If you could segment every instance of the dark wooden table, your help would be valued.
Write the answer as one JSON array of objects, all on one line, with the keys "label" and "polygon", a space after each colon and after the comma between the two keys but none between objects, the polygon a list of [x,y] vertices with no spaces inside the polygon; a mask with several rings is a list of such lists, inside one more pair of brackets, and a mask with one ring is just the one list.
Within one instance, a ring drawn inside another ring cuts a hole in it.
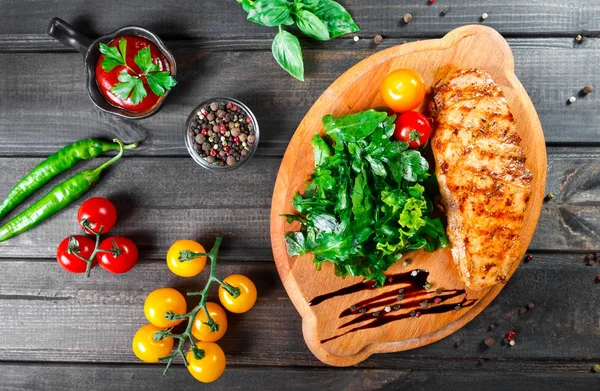
[{"label": "dark wooden table", "polygon": [[[482,389],[600,389],[600,374],[591,373],[592,364],[600,363],[600,284],[595,282],[600,266],[585,266],[585,254],[600,249],[600,93],[596,92],[568,106],[565,102],[586,84],[600,85],[600,2],[552,0],[520,2],[510,0],[438,1],[429,6],[427,0],[343,1],[361,28],[358,43],[348,36],[324,43],[302,40],[308,81],[297,82],[277,66],[269,51],[274,31],[249,22],[235,1],[46,1],[0,0],[0,197],[45,156],[74,141],[88,137],[121,138],[126,141],[143,140],[143,144],[111,169],[91,194],[113,199],[121,216],[114,232],[131,237],[141,248],[141,261],[132,272],[117,277],[96,269],[91,279],[65,273],[55,262],[54,253],[59,240],[78,231],[75,205],[29,232],[0,245],[0,390],[107,390],[226,389]],[[278,278],[270,250],[269,213],[272,188],[283,153],[299,121],[321,92],[346,69],[378,50],[412,40],[440,37],[454,27],[479,22],[495,28],[507,38],[515,54],[516,72],[534,102],[544,128],[548,149],[548,189],[556,198],[545,204],[530,250],[535,260],[521,266],[496,300],[474,320],[452,336],[426,347],[401,353],[377,355],[352,368],[325,367],[306,348],[301,333],[301,323]],[[230,330],[221,344],[227,354],[228,368],[221,380],[205,387],[191,379],[183,365],[176,365],[167,377],[161,376],[162,366],[140,364],[131,351],[132,334],[144,323],[143,302],[148,292],[168,285],[186,291],[202,285],[205,277],[184,280],[171,275],[163,260],[167,249],[174,240],[193,237],[210,247],[216,232],[226,235],[220,266],[221,274],[242,273],[252,277],[259,290],[259,301],[251,313],[230,317]],[[159,115],[142,121],[126,121],[97,111],[87,96],[81,56],[45,35],[46,26],[55,15],[95,37],[129,24],[140,24],[158,33],[173,51],[179,67],[178,84]],[[193,163],[182,142],[185,118],[196,104],[211,96],[233,96],[245,102],[257,113],[262,131],[260,146],[254,158],[243,168],[227,174],[212,174]],[[489,334],[499,341],[510,328],[517,331],[517,345],[485,348],[480,343]],[[532,302],[536,308],[520,316],[517,309]],[[406,26],[401,20],[405,12],[413,13],[414,21]],[[582,32],[588,40],[576,45],[574,37]],[[372,42],[376,33],[385,37],[379,46]],[[487,328],[494,321],[499,326],[490,333]],[[484,11],[490,18],[481,22]]]}]

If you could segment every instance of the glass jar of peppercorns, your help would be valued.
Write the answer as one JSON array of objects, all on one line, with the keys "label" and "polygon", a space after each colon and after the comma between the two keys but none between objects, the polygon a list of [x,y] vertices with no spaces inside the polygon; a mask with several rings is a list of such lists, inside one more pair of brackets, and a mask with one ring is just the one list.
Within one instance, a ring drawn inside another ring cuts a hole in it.
[{"label": "glass jar of peppercorns", "polygon": [[202,103],[194,109],[188,118],[185,129],[185,142],[189,153],[196,162],[205,168],[217,170],[231,170],[237,168],[250,159],[256,150],[259,140],[259,131],[258,124],[254,115],[245,104],[232,98],[212,98]]}]

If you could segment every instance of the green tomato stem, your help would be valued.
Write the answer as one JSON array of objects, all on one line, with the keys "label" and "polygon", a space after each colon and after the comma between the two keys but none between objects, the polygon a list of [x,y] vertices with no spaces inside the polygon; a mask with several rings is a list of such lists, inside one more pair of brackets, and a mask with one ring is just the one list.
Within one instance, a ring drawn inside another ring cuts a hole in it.
[{"label": "green tomato stem", "polygon": [[164,338],[171,338],[178,339],[178,344],[176,349],[168,356],[162,358],[158,361],[162,362],[166,361],[167,365],[163,373],[166,375],[174,359],[179,355],[181,356],[185,365],[189,365],[184,350],[185,345],[188,341],[195,358],[199,360],[203,359],[205,354],[204,350],[196,348],[196,340],[192,333],[193,324],[198,313],[203,310],[206,315],[207,320],[203,323],[209,326],[211,332],[218,332],[220,326],[211,318],[206,305],[209,291],[214,281],[224,287],[233,297],[239,297],[239,288],[230,285],[219,279],[216,275],[216,268],[219,249],[222,242],[222,237],[218,236],[215,241],[213,247],[209,253],[195,253],[185,250],[180,252],[179,261],[185,262],[198,257],[205,256],[210,260],[211,264],[209,277],[205,286],[201,291],[195,292],[188,292],[187,296],[201,296],[200,301],[196,307],[190,312],[183,314],[175,314],[171,312],[167,312],[164,317],[168,320],[180,320],[187,319],[188,322],[185,330],[179,334],[171,334],[171,329],[167,329],[157,332],[154,337],[157,342]]}]

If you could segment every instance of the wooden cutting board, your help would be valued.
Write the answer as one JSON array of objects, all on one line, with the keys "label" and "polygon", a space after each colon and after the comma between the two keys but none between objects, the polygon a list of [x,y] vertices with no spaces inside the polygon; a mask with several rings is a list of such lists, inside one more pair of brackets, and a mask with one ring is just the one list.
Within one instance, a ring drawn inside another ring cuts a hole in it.
[{"label": "wooden cutting board", "polygon": [[[321,119],[325,114],[341,115],[384,106],[378,89],[388,72],[400,68],[411,68],[420,73],[429,88],[450,71],[463,68],[478,68],[489,72],[505,94],[516,122],[527,158],[526,163],[533,175],[533,190],[524,228],[520,238],[520,257],[524,255],[535,229],[543,201],[546,178],[546,153],[543,132],[533,104],[514,73],[514,58],[506,41],[493,29],[477,25],[456,28],[441,39],[408,43],[379,52],[358,63],[342,75],[322,94],[303,119],[290,142],[280,168],[274,190],[271,214],[271,236],[273,253],[280,277],[291,300],[302,317],[304,338],[311,351],[324,363],[337,366],[346,366],[359,363],[374,353],[394,352],[420,347],[444,338],[463,326],[483,310],[503,288],[502,284],[476,293],[465,288],[455,270],[449,249],[431,253],[420,251],[405,255],[410,261],[407,267],[398,262],[389,269],[390,282],[381,288],[372,289],[359,278],[339,278],[334,275],[332,264],[325,263],[321,271],[316,271],[310,255],[291,258],[287,254],[283,233],[300,228],[295,224],[287,224],[281,214],[294,213],[292,198],[297,191],[302,191],[314,168],[313,152],[310,141],[314,134],[321,131]],[[422,301],[430,303],[428,308],[423,308]]]}]

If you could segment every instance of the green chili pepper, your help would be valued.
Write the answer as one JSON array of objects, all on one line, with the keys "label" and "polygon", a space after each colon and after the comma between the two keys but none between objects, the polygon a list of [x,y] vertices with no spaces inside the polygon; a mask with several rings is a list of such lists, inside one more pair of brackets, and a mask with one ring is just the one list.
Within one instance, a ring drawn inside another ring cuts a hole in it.
[{"label": "green chili pepper", "polygon": [[90,170],[86,170],[75,175],[58,185],[47,194],[24,211],[15,217],[0,228],[0,242],[7,240],[24,232],[34,227],[43,221],[61,210],[84,195],[99,180],[101,172],[120,158],[124,152],[124,146],[120,140],[116,139],[114,140],[119,146],[119,153],[114,157],[96,169]]},{"label": "green chili pepper", "polygon": [[[17,183],[0,206],[0,220],[2,218],[32,194],[43,186],[60,173],[72,167],[79,162],[83,160],[89,160],[107,151],[120,149],[120,145],[114,142],[110,142],[94,139],[86,139],[74,143],[63,148],[50,156],[38,165],[27,175]],[[125,145],[123,149],[131,149],[137,147],[138,143]]]}]

